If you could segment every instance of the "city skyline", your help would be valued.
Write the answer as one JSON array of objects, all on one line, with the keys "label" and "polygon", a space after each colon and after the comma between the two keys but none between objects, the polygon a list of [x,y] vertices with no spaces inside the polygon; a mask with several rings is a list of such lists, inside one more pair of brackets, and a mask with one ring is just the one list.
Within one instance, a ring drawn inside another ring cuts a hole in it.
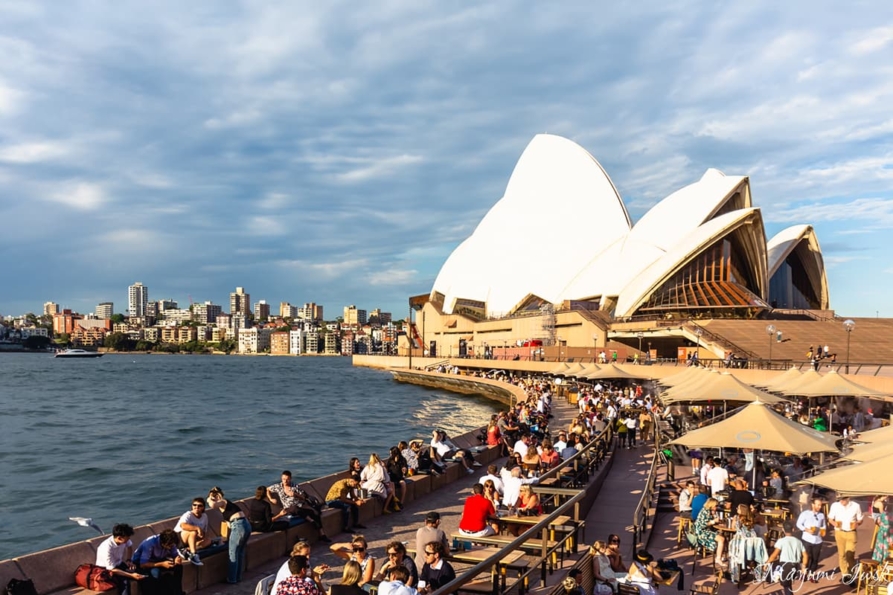
[{"label": "city skyline", "polygon": [[[649,3],[605,10],[587,3],[524,6],[498,2],[474,8],[402,3],[368,7],[334,3],[323,6],[133,4],[110,9],[79,2],[64,4],[0,4],[0,126],[0,216],[7,224],[0,236],[0,258],[6,266],[0,314],[38,313],[46,300],[87,314],[106,301],[123,313],[128,286],[139,280],[150,289],[150,298],[224,305],[237,285],[270,304],[317,301],[332,319],[349,303],[405,317],[408,296],[428,293],[444,260],[502,196],[514,164],[531,138],[541,131],[563,135],[582,145],[606,168],[635,221],[673,190],[698,180],[708,168],[750,177],[754,205],[761,208],[768,237],[797,221],[813,223],[826,260],[831,307],[843,316],[891,316],[883,300],[893,289],[893,271],[884,241],[893,225],[893,123],[887,111],[893,95],[888,75],[893,37],[893,8],[880,5],[827,5],[757,2],[733,6]],[[543,230],[541,237],[524,237],[506,250],[535,250],[537,242],[560,242],[561,230]]]}]

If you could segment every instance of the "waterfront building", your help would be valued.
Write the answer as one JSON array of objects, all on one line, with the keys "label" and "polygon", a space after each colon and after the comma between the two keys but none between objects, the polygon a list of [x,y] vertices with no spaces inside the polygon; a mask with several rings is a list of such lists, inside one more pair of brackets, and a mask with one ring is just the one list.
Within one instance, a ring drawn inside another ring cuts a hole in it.
[{"label": "waterfront building", "polygon": [[142,317],[147,315],[148,299],[148,287],[144,286],[141,282],[137,282],[128,287],[128,316],[133,317]]},{"label": "waterfront building", "polygon": [[76,322],[83,319],[83,316],[68,309],[64,309],[60,312],[57,312],[53,317],[53,331],[55,335],[64,334],[70,334],[74,331]]},{"label": "waterfront building", "polygon": [[[448,257],[428,294],[410,299],[417,320],[428,325],[424,348],[441,343],[440,351],[482,353],[485,336],[489,348],[506,351],[519,340],[557,346],[605,346],[610,325],[622,321],[653,319],[753,319],[779,307],[827,311],[831,304],[820,245],[811,225],[799,225],[785,229],[767,242],[760,209],[753,204],[749,178],[709,169],[699,180],[667,196],[633,224],[614,184],[596,159],[572,140],[541,133],[526,147],[511,175],[502,198],[497,201],[473,231]],[[560,228],[562,242],[538,242],[536,250],[520,250],[508,253],[502,248],[520,238],[538,238]],[[418,344],[419,329],[414,326],[406,329]],[[599,221],[593,234],[592,221]]]},{"label": "waterfront building", "polygon": [[270,317],[270,305],[264,300],[260,300],[255,304],[254,311],[254,318],[256,322],[267,321]]},{"label": "waterfront building", "polygon": [[228,328],[215,327],[211,327],[210,332],[210,341],[215,343],[219,343],[227,338]]},{"label": "waterfront building", "polygon": [[191,310],[187,309],[166,309],[163,314],[163,319],[166,325],[176,325],[193,320],[193,314]]},{"label": "waterfront building", "polygon": [[290,351],[290,333],[287,331],[276,331],[271,333],[270,338],[270,353],[273,355],[289,355]]},{"label": "waterfront building", "polygon": [[241,354],[251,354],[260,353],[270,349],[271,336],[273,329],[257,327],[251,328],[242,328],[238,329],[238,352]]},{"label": "waterfront building", "polygon": [[59,304],[52,302],[46,302],[43,306],[43,315],[48,316],[53,316],[59,312]]},{"label": "waterfront building", "polygon": [[22,340],[28,339],[29,337],[34,336],[48,337],[49,333],[46,328],[33,326],[29,326],[20,328]]},{"label": "waterfront building", "polygon": [[301,355],[304,351],[304,333],[303,329],[292,329],[289,333],[289,354],[294,355]]},{"label": "waterfront building", "polygon": [[197,328],[190,326],[181,326],[176,328],[176,342],[180,344],[196,341],[197,339]]},{"label": "waterfront building", "polygon": [[340,354],[340,341],[341,343],[340,335],[336,332],[330,332],[325,334],[324,345],[324,355],[336,355]]},{"label": "waterfront building", "polygon": [[244,287],[236,287],[236,291],[230,294],[230,314],[234,315],[239,314],[246,315],[251,312],[250,295],[244,291]]},{"label": "waterfront building", "polygon": [[214,304],[207,300],[206,302],[193,304],[192,309],[192,319],[195,321],[206,325],[216,321],[218,317],[222,314],[222,306]]},{"label": "waterfront building", "polygon": [[305,331],[304,353],[309,354],[320,354],[320,336],[318,331],[314,330]]},{"label": "waterfront building", "polygon": [[366,310],[359,309],[354,305],[344,307],[343,312],[343,324],[347,326],[355,329],[367,323],[367,314]]},{"label": "waterfront building", "polygon": [[161,328],[153,326],[148,327],[144,327],[142,330],[142,337],[145,341],[153,343],[157,343],[159,341],[160,333]]},{"label": "waterfront building", "polygon": [[114,307],[113,302],[104,302],[98,304],[95,310],[95,314],[97,318],[102,319],[110,319],[114,313]]},{"label": "waterfront building", "polygon": [[211,327],[207,325],[200,325],[195,327],[196,331],[196,340],[200,342],[204,342],[208,341],[211,335]]}]

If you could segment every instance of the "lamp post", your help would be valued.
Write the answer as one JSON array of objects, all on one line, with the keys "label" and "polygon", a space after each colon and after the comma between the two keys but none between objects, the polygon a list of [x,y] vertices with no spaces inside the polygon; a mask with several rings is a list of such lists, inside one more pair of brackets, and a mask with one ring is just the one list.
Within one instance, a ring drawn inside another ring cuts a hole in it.
[{"label": "lamp post", "polygon": [[772,346],[773,340],[776,330],[775,325],[769,324],[766,328],[767,335],[769,336],[769,361],[768,366],[771,370],[772,350]]},{"label": "lamp post", "polygon": [[846,362],[845,373],[849,375],[850,349],[850,337],[851,333],[854,329],[855,323],[852,319],[848,319],[843,322],[843,327],[847,334],[847,349]]},{"label": "lamp post", "polygon": [[638,351],[641,352],[642,340],[644,336],[644,333],[640,331],[636,333],[636,337],[638,338]]},{"label": "lamp post", "polygon": [[407,334],[409,354],[408,359],[408,368],[411,372],[412,368],[412,328],[411,330],[412,322],[412,309],[413,311],[411,300],[409,304]]}]

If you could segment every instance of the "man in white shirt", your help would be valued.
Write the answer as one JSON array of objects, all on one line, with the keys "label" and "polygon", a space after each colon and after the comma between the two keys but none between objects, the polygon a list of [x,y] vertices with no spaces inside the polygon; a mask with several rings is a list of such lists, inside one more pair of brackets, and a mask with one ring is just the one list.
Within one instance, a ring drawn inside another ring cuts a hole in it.
[{"label": "man in white shirt", "polygon": [[700,471],[700,483],[705,486],[709,485],[707,481],[707,476],[710,471],[714,468],[714,461],[713,457],[708,457],[705,462]]},{"label": "man in white shirt", "polygon": [[861,508],[858,503],[853,501],[847,496],[841,496],[838,501],[832,504],[829,511],[828,520],[835,529],[835,541],[838,549],[839,565],[841,572],[844,576],[849,575],[854,569],[857,537],[856,530],[863,520]]},{"label": "man in white shirt", "polygon": [[211,544],[211,538],[208,529],[209,524],[208,517],[205,513],[205,502],[203,498],[197,497],[192,500],[191,510],[183,513],[173,529],[179,535],[182,543],[186,544],[190,555],[189,557],[193,564],[201,565],[197,551]]},{"label": "man in white shirt", "polygon": [[394,567],[389,570],[389,580],[383,581],[378,585],[378,593],[381,595],[417,595],[418,591],[412,587],[408,587],[406,583],[409,578],[410,573],[403,565]]},{"label": "man in white shirt", "polygon": [[711,489],[711,493],[714,497],[719,492],[725,490],[729,480],[729,475],[726,469],[719,463],[706,474],[706,483]]},{"label": "man in white shirt", "polygon": [[812,498],[811,508],[802,512],[798,518],[795,526],[802,531],[801,539],[804,543],[807,555],[806,571],[808,580],[814,583],[819,582],[815,575],[818,569],[823,538],[826,532],[826,521],[824,513],[822,512],[823,502],[822,498]]},{"label": "man in white shirt", "polygon": [[517,503],[519,497],[521,485],[526,484],[534,483],[538,482],[537,478],[528,479],[521,476],[521,467],[514,467],[509,476],[504,478],[504,493],[503,504],[508,507],[514,507]]},{"label": "man in white shirt", "polygon": [[558,435],[558,439],[553,445],[556,452],[561,453],[567,445],[567,436],[565,431],[560,431]]},{"label": "man in white shirt", "polygon": [[513,447],[513,453],[520,454],[522,458],[527,455],[529,448],[529,435],[525,434],[518,439]]},{"label": "man in white shirt", "polygon": [[107,569],[112,575],[112,580],[117,584],[120,595],[129,595],[130,589],[130,580],[141,580],[146,576],[136,572],[134,566],[130,560],[132,553],[132,543],[130,539],[134,533],[133,527],[126,524],[116,524],[113,528],[112,535],[101,543],[97,549],[97,553],[95,565]]}]

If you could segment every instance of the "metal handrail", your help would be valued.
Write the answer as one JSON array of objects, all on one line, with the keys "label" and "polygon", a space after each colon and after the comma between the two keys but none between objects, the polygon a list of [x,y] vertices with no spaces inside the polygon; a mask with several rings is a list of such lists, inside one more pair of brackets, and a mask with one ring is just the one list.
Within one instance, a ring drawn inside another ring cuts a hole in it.
[{"label": "metal handrail", "polygon": [[633,539],[634,549],[638,550],[640,545],[639,540],[644,534],[648,519],[648,512],[650,502],[653,496],[656,480],[657,470],[659,459],[658,455],[660,450],[660,432],[657,431],[658,427],[656,416],[652,412],[652,425],[655,429],[654,436],[654,452],[651,466],[644,490],[633,515]]},{"label": "metal handrail", "polygon": [[[548,529],[552,521],[559,516],[566,514],[573,507],[586,496],[586,490],[580,490],[576,495],[536,524],[532,526],[513,541],[496,551],[493,555],[469,569],[449,583],[434,591],[432,595],[445,595],[453,592],[468,583],[472,582],[483,572],[491,569],[510,553],[518,548],[527,541],[531,532],[543,531],[543,557],[546,558],[557,550],[571,535],[567,535],[552,548],[548,549]],[[522,575],[522,579],[531,574],[532,570]],[[494,585],[494,592],[498,591],[497,585]],[[474,540],[473,536],[469,538],[470,542]],[[494,583],[498,577],[494,576]]]}]

